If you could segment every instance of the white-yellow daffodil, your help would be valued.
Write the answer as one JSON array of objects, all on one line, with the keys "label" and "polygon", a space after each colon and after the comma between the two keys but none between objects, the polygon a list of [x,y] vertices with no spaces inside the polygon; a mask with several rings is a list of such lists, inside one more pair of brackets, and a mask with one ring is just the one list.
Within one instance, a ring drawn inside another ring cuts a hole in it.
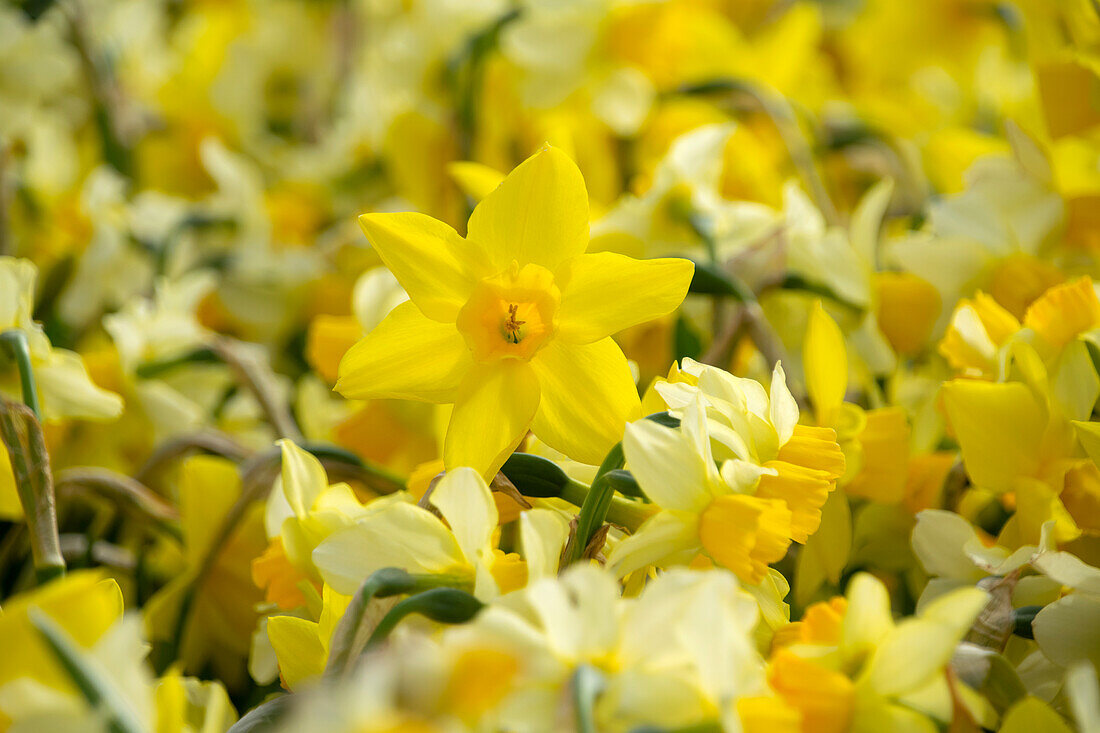
[{"label": "white-yellow daffodil", "polygon": [[[524,586],[528,576],[528,564],[515,554],[507,554],[495,548],[494,537],[498,522],[498,511],[489,488],[478,473],[466,467],[447,472],[428,497],[443,519],[425,508],[403,501],[391,501],[328,537],[313,551],[313,561],[325,581],[341,594],[352,595],[374,571],[390,566],[417,573],[452,575],[471,586],[478,597],[484,599]],[[537,509],[529,511],[551,515],[545,532],[540,532],[542,521],[529,533],[524,533],[525,552],[530,556],[539,536],[562,542],[565,534],[550,531],[559,520],[550,510]],[[561,545],[542,549],[540,556],[544,565],[561,552]]]},{"label": "white-yellow daffodil", "polygon": [[[804,729],[831,733],[868,733],[885,730],[936,731],[934,720],[952,720],[952,698],[944,671],[959,641],[988,601],[988,594],[974,587],[955,590],[926,605],[916,617],[894,622],[886,586],[872,576],[862,572],[853,577],[847,592],[847,603],[837,636],[830,642],[801,643],[779,649],[769,661],[768,682],[788,703],[802,712]],[[982,698],[972,695],[967,697],[988,714],[992,711]]]},{"label": "white-yellow daffodil", "polygon": [[675,380],[654,386],[682,424],[677,431],[647,420],[629,424],[623,446],[627,464],[648,497],[663,509],[614,549],[609,561],[622,575],[649,564],[688,562],[701,551],[734,572],[753,586],[764,579],[767,565],[782,558],[792,539],[803,544],[819,525],[822,506],[844,469],[843,456],[831,430],[798,426],[799,409],[786,386],[782,365],[775,365],[770,394],[755,380],[738,378],[722,370],[686,360]]},{"label": "white-yellow daffodil", "polygon": [[736,579],[726,571],[670,570],[649,583],[637,599],[622,599],[614,577],[596,566],[574,566],[558,578],[546,578],[490,604],[468,625],[447,631],[443,645],[459,649],[494,650],[515,660],[514,688],[482,722],[493,727],[535,731],[558,730],[563,723],[559,700],[572,675],[583,665],[605,678],[603,690],[593,711],[600,730],[627,730],[642,723],[672,727],[714,721],[737,727],[737,699],[766,694],[762,665],[750,635],[757,618],[756,602],[739,588]]}]

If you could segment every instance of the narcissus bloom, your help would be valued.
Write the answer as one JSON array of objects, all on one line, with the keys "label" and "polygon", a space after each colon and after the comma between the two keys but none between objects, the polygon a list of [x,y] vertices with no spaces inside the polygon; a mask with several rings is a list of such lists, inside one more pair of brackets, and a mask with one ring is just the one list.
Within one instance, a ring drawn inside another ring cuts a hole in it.
[{"label": "narcissus bloom", "polygon": [[744,582],[755,586],[767,576],[767,565],[783,558],[792,540],[803,544],[821,523],[821,508],[844,471],[844,457],[831,429],[798,426],[799,410],[786,385],[784,372],[778,363],[773,373],[770,395],[757,381],[735,377],[721,370],[684,360],[683,371],[671,376],[682,381],[658,383],[656,389],[682,424],[677,430],[646,420],[629,424],[623,444],[627,464],[650,500],[662,509],[613,550],[608,562],[621,576],[652,563],[661,566],[690,562],[700,552],[737,574]]},{"label": "narcissus bloom", "polygon": [[624,328],[670,313],[684,298],[693,273],[693,264],[681,259],[636,260],[609,252],[587,254],[589,211],[585,184],[575,164],[563,152],[547,146],[519,166],[473,210],[465,239],[444,223],[418,213],[365,214],[359,220],[376,251],[411,296],[344,356],[336,389],[350,399],[393,398],[455,404],[444,444],[446,467],[470,466],[487,476],[496,472],[530,427],[545,443],[578,460],[596,464],[622,435],[626,421],[638,416],[639,400],[625,357],[610,336]]}]

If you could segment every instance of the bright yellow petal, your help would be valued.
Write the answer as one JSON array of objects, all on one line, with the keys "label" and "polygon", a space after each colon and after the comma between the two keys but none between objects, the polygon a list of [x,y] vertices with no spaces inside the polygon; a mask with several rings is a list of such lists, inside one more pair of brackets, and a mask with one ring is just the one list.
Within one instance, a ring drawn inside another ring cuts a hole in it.
[{"label": "bright yellow petal", "polygon": [[465,241],[448,225],[425,215],[413,212],[375,213],[360,215],[359,222],[368,239],[382,260],[426,316],[436,320],[453,322],[460,307],[465,303],[476,281],[487,274],[483,257],[477,246]]},{"label": "bright yellow petal", "polygon": [[486,165],[474,162],[460,161],[448,164],[447,169],[449,174],[463,192],[476,201],[480,201],[487,197],[501,183],[505,177],[500,171]]},{"label": "bright yellow petal", "polygon": [[1060,348],[1081,333],[1096,327],[1100,322],[1100,299],[1097,295],[1091,278],[1084,277],[1053,287],[1048,290],[1027,309],[1023,324],[1033,330],[1055,348]]},{"label": "bright yellow petal", "polygon": [[180,470],[179,489],[181,522],[189,568],[196,568],[203,560],[210,545],[215,539],[222,519],[240,494],[240,480],[236,465],[231,461],[220,456],[196,455],[183,460]]},{"label": "bright yellow petal", "polygon": [[318,627],[315,622],[292,616],[278,615],[268,617],[267,632],[279,662],[281,676],[287,687],[292,690],[305,680],[318,677],[324,672],[326,661],[326,653],[317,631]]},{"label": "bright yellow petal", "polygon": [[289,440],[284,439],[277,442],[281,449],[281,489],[288,503],[298,518],[304,519],[309,515],[316,499],[329,485],[325,470],[318,459]]},{"label": "bright yellow petal", "polygon": [[779,697],[761,697],[742,697],[737,700],[737,710],[744,733],[798,733],[802,730],[801,725],[802,715],[798,709],[792,706]]},{"label": "bright yellow petal", "polygon": [[846,347],[843,335],[836,323],[823,309],[820,302],[816,302],[811,311],[803,349],[803,358],[807,389],[814,406],[819,422],[828,422],[830,414],[842,404],[847,387],[848,368]]},{"label": "bright yellow petal", "polygon": [[362,337],[363,329],[356,318],[349,316],[334,316],[322,314],[313,319],[309,327],[306,350],[306,356],[309,363],[329,384],[336,381],[340,361],[346,352]]},{"label": "bright yellow petal", "polygon": [[465,341],[453,325],[440,323],[426,318],[412,301],[396,307],[377,327],[350,349],[341,362],[336,390],[351,399],[396,398],[442,403],[454,401],[457,388],[472,364]]},{"label": "bright yellow petal", "polygon": [[0,646],[10,662],[0,665],[0,686],[20,677],[30,677],[48,686],[77,693],[70,680],[31,623],[28,614],[30,608],[38,608],[61,626],[81,647],[89,648],[123,615],[123,599],[121,590],[113,579],[105,579],[101,571],[79,570],[39,588],[7,599],[0,615]]},{"label": "bright yellow petal", "polygon": [[911,273],[881,272],[875,275],[874,283],[878,306],[877,321],[880,329],[893,348],[899,353],[909,355],[918,353],[928,341],[941,311],[941,296],[931,283]]},{"label": "bright yellow petal", "polygon": [[0,519],[11,521],[22,520],[23,512],[21,503],[10,463],[10,458],[6,449],[0,444]]},{"label": "bright yellow petal", "polygon": [[1019,383],[996,384],[969,380],[954,380],[942,386],[943,402],[950,424],[959,443],[968,474],[978,487],[998,491],[1010,490],[1016,477],[1034,476],[1039,467],[1039,450],[1046,421],[1044,412],[1028,387]]},{"label": "bright yellow petal", "polygon": [[854,685],[846,676],[798,656],[789,650],[781,649],[771,659],[768,671],[768,683],[786,702],[796,708],[802,715],[802,731],[813,731],[823,733],[843,733],[848,730],[855,708],[856,697]]},{"label": "bright yellow petal", "polygon": [[548,445],[580,462],[598,465],[613,445],[622,439],[626,423],[640,416],[640,401],[625,357],[611,337],[590,344],[575,345],[554,341],[538,353],[531,363],[539,382],[542,398],[533,426],[533,432]]},{"label": "bright yellow petal", "polygon": [[575,163],[559,149],[547,146],[515,168],[497,188],[476,207],[468,223],[468,239],[484,248],[489,258],[497,268],[504,269],[514,260],[521,264],[536,263],[554,271],[566,259],[583,253],[588,243],[588,226],[589,218],[588,197],[583,178]]},{"label": "bright yellow petal", "polygon": [[777,460],[766,462],[765,467],[774,469],[775,475],[764,474],[760,479],[755,496],[766,499],[778,499],[783,501],[792,513],[790,535],[795,542],[803,543],[817,530],[821,520],[821,508],[827,500],[830,492],[835,489],[836,483],[826,472]]},{"label": "bright yellow petal", "polygon": [[1014,704],[1006,714],[1000,729],[1000,733],[1032,733],[1036,731],[1044,731],[1048,733],[1071,733],[1072,729],[1068,726],[1063,718],[1040,699],[1029,696]]},{"label": "bright yellow petal", "polygon": [[862,466],[860,472],[845,489],[849,494],[871,499],[883,503],[895,503],[902,499],[908,474],[904,469],[908,464],[910,431],[905,411],[898,406],[866,411],[866,425],[859,438],[862,448]]},{"label": "bright yellow petal", "polygon": [[639,260],[609,252],[586,254],[566,261],[556,274],[556,282],[563,295],[558,317],[559,325],[558,336],[568,342],[589,343],[618,332],[631,326],[653,320],[675,310],[685,297],[694,272],[694,264],[688,260],[673,258]]},{"label": "bright yellow petal", "polygon": [[526,434],[538,409],[540,396],[539,382],[530,364],[520,360],[506,359],[492,364],[480,365],[470,372],[459,388],[444,444],[444,460],[448,470],[461,466],[471,466],[485,477],[493,476]]}]

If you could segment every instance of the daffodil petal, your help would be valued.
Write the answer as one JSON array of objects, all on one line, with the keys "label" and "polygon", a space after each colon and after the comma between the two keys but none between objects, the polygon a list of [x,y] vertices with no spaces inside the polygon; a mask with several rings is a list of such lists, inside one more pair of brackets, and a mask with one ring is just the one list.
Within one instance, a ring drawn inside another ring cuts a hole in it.
[{"label": "daffodil petal", "polygon": [[588,243],[589,206],[587,192],[583,178],[575,163],[559,149],[547,146],[515,168],[474,210],[468,224],[468,239],[484,248],[489,259],[501,270],[515,260],[521,264],[534,263],[555,271],[564,260],[583,253]]},{"label": "daffodil petal", "polygon": [[820,419],[842,404],[847,387],[848,370],[846,349],[843,335],[835,322],[823,309],[819,301],[812,308],[804,345],[804,366],[808,394]]},{"label": "daffodil petal", "polygon": [[997,491],[1009,490],[1017,477],[1034,476],[1039,467],[1039,450],[1046,421],[1042,408],[1028,387],[1017,382],[996,384],[969,380],[954,380],[942,386],[943,403],[951,426],[959,442],[967,471],[976,486]]},{"label": "daffodil petal", "polygon": [[472,370],[459,388],[444,443],[444,461],[448,470],[461,466],[472,467],[485,477],[494,475],[523,438],[539,408],[540,390],[538,378],[528,361],[506,359],[492,364],[480,365]]},{"label": "daffodil petal", "polygon": [[381,510],[366,516],[353,525],[332,534],[313,551],[312,558],[325,582],[338,592],[347,595],[355,593],[364,580],[377,570],[386,567],[397,567],[412,572],[440,573],[465,565],[463,553],[453,534],[429,511],[409,503],[394,503]]},{"label": "daffodil petal", "polygon": [[634,534],[624,539],[615,546],[608,558],[608,567],[617,577],[623,577],[634,571],[649,565],[661,565],[678,563],[685,564],[690,561],[692,556],[701,550],[696,529],[697,522],[694,515],[677,512],[661,512],[648,519]]},{"label": "daffodil petal", "polygon": [[468,298],[477,280],[488,274],[480,250],[476,245],[466,241],[446,224],[423,214],[412,212],[362,214],[358,221],[378,255],[426,316],[435,320],[454,322],[458,311]]},{"label": "daffodil petal", "polygon": [[558,315],[559,325],[558,338],[575,343],[589,343],[623,330],[631,326],[658,318],[675,310],[686,296],[694,271],[694,264],[689,260],[674,258],[640,260],[609,252],[584,254],[566,261],[557,272],[555,281],[562,292],[562,301]]},{"label": "daffodil petal", "polygon": [[497,526],[498,512],[490,490],[480,475],[472,469],[465,467],[458,467],[447,473],[432,492],[430,500],[439,510],[449,525],[461,549],[469,562],[474,565],[481,553],[489,549],[492,533]]},{"label": "daffodil petal", "polygon": [[538,353],[531,363],[539,382],[542,398],[532,428],[536,435],[548,445],[580,462],[598,465],[612,446],[622,438],[627,421],[640,416],[640,401],[625,357],[614,340],[607,338],[591,344],[575,345],[554,341]]},{"label": "daffodil petal", "polygon": [[316,499],[328,486],[328,480],[324,468],[316,457],[299,447],[292,440],[278,440],[282,454],[281,489],[296,516],[300,518],[307,517]]},{"label": "daffodil petal", "polygon": [[324,670],[326,659],[325,649],[318,635],[317,623],[285,614],[268,617],[267,632],[279,662],[281,675],[288,688],[292,690],[303,681],[320,675]]},{"label": "daffodil petal", "polygon": [[781,363],[777,362],[774,366],[770,388],[769,405],[769,418],[775,429],[780,447],[785,445],[793,434],[800,416],[799,408],[786,383],[785,373]]},{"label": "daffodil petal", "polygon": [[527,563],[529,578],[532,582],[540,578],[557,576],[560,554],[569,534],[568,523],[559,513],[548,509],[536,508],[522,513],[519,518],[522,553]]},{"label": "daffodil petal", "polygon": [[394,309],[381,324],[351,348],[341,361],[336,391],[351,399],[396,398],[440,403],[454,401],[458,387],[473,363],[464,339],[453,325],[439,323],[424,316],[413,302],[406,302]]},{"label": "daffodil petal", "polygon": [[623,446],[627,466],[634,474],[647,497],[662,508],[690,512],[701,512],[713,498],[707,487],[708,472],[701,457],[693,449],[688,438],[681,431],[663,426],[648,420],[641,420],[627,425]]},{"label": "daffodil petal", "polygon": [[467,161],[458,161],[447,165],[447,172],[465,194],[476,201],[481,201],[491,193],[504,179],[504,174],[494,168],[479,163]]}]

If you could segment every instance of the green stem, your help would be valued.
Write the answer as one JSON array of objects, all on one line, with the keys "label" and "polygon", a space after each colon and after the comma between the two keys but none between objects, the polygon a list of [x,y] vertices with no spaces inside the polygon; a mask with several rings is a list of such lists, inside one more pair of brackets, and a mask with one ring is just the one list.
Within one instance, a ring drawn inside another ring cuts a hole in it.
[{"label": "green stem", "polygon": [[20,375],[21,388],[23,401],[33,413],[36,419],[41,420],[41,412],[38,399],[37,389],[31,362],[31,356],[26,333],[21,329],[14,328],[3,332],[0,336],[0,342],[8,348],[16,362]]},{"label": "green stem", "polygon": [[[612,523],[624,527],[633,532],[647,519],[653,514],[652,505],[647,504],[617,496],[613,496],[606,512],[606,520]],[[571,479],[561,493],[561,498],[579,507],[583,507],[585,501],[591,490],[589,486]]]},{"label": "green stem", "polygon": [[53,487],[48,455],[41,427],[28,406],[0,400],[0,438],[7,449],[17,490],[30,536],[33,561],[38,582],[43,584],[65,573],[65,563],[60,546]]},{"label": "green stem", "polygon": [[377,570],[361,585],[334,631],[330,645],[330,652],[325,671],[326,678],[336,676],[350,669],[368,642],[364,620],[370,602],[374,599],[422,592],[435,588],[446,587],[470,590],[471,585],[466,579],[455,576],[411,574],[401,569],[392,567]]},{"label": "green stem", "polygon": [[451,624],[465,623],[474,617],[482,607],[481,602],[465,591],[448,587],[437,587],[409,597],[396,604],[381,620],[367,642],[367,649],[385,640],[401,621],[410,614],[418,613],[434,621]]},{"label": "green stem", "polygon": [[580,733],[597,733],[598,729],[595,720],[595,707],[596,701],[603,689],[605,684],[602,674],[595,668],[584,663],[576,669],[571,680],[571,685],[574,701],[576,730]]}]

